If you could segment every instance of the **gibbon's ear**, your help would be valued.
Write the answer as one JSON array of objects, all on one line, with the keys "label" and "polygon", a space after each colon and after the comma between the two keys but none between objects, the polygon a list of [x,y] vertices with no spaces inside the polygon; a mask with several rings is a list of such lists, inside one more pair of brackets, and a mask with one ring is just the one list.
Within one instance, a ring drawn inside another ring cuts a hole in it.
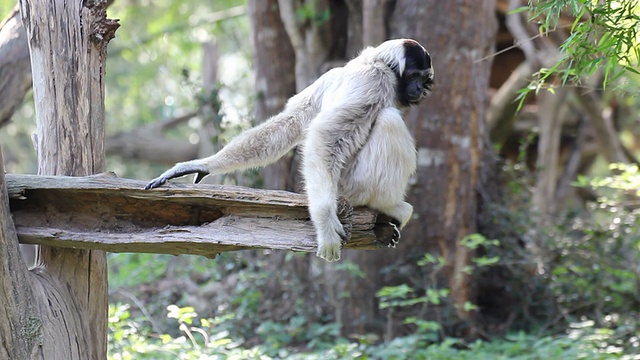
[{"label": "gibbon's ear", "polygon": [[394,70],[394,71],[398,77],[402,77],[406,67],[406,57],[404,44],[407,39],[395,39],[386,41],[380,45],[376,48],[378,57],[382,59],[390,68]]}]

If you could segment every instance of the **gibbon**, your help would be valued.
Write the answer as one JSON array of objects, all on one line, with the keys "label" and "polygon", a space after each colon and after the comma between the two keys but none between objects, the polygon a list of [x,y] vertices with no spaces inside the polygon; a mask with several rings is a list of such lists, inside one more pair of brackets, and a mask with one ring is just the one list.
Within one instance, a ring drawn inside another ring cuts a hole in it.
[{"label": "gibbon", "polygon": [[[329,261],[339,260],[342,246],[347,236],[338,218],[337,200],[341,195],[354,206],[367,206],[394,218],[393,225],[402,229],[411,217],[414,208],[404,200],[409,178],[415,172],[417,157],[415,142],[403,120],[400,109],[416,104],[430,92],[434,77],[430,55],[417,41],[409,39],[388,40],[377,47],[366,47],[359,55],[341,67],[330,70],[301,92],[289,99],[284,110],[261,124],[243,132],[217,153],[209,157],[178,163],[145,186],[146,190],[158,187],[170,179],[194,173],[196,184],[208,174],[221,174],[243,169],[264,166],[274,162],[298,145],[302,147],[302,170],[310,214],[317,236],[317,256]],[[399,230],[395,235],[394,243],[399,236]]]}]

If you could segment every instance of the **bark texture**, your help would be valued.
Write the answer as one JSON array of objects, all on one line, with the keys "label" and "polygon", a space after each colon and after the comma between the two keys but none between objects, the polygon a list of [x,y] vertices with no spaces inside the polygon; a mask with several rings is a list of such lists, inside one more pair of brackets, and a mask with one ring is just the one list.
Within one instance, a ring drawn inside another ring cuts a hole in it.
[{"label": "bark texture", "polygon": [[9,210],[9,202],[4,175],[4,168],[1,153],[0,156],[0,302],[5,310],[0,313],[0,359],[36,359],[43,334],[43,318],[38,310],[34,286],[32,284],[32,278],[19,252],[17,236],[11,214]]},{"label": "bark texture", "polygon": [[[102,171],[104,166],[104,78],[107,42],[113,37],[118,24],[106,18],[106,1],[84,2],[80,1],[56,2],[22,0],[19,4],[29,43],[37,124],[36,142],[40,174],[55,175],[86,175]],[[105,252],[54,248],[40,246],[37,256],[37,265],[33,272],[38,280],[34,285],[40,293],[44,315],[49,317],[42,324],[41,359],[106,359],[107,295],[106,257]]]}]

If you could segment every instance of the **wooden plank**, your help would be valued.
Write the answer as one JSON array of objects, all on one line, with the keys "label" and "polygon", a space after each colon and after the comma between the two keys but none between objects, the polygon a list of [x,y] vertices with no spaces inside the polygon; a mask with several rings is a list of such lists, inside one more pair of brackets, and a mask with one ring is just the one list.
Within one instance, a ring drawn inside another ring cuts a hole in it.
[{"label": "wooden plank", "polygon": [[[145,181],[117,178],[112,172],[98,175],[79,177],[22,175],[7,174],[6,178],[11,208],[20,242],[68,248],[95,249],[113,252],[133,252],[179,254],[194,254],[212,257],[221,252],[248,249],[269,249],[314,252],[316,248],[314,229],[310,220],[305,195],[282,191],[252,189],[247,187],[172,183],[158,189],[144,190]],[[383,219],[377,224],[377,213],[367,208],[353,208],[341,201],[340,219],[352,235],[345,248],[367,250],[380,248],[389,243],[393,229]]]}]

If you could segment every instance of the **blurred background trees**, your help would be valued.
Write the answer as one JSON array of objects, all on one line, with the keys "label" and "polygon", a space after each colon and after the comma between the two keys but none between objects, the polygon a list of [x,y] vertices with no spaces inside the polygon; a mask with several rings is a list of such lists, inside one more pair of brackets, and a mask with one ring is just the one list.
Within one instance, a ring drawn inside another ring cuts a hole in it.
[{"label": "blurred background trees", "polygon": [[[126,178],[149,179],[173,163],[211,154],[241,129],[264,120],[281,109],[288,98],[328,70],[354,57],[363,46],[378,44],[388,38],[409,37],[423,43],[433,57],[437,85],[429,99],[405,112],[405,119],[418,144],[418,169],[408,196],[416,211],[397,249],[371,252],[345,251],[342,262],[328,264],[310,255],[264,251],[221,255],[217,260],[142,254],[110,255],[113,355],[135,350],[187,352],[179,339],[191,339],[193,357],[203,340],[194,338],[194,326],[206,335],[209,353],[228,355],[242,347],[248,356],[292,357],[295,352],[317,350],[319,358],[367,356],[386,358],[465,358],[456,349],[505,353],[505,348],[486,349],[472,340],[506,336],[516,344],[509,358],[531,351],[560,351],[570,359],[574,351],[629,353],[639,349],[637,314],[640,282],[637,206],[638,100],[638,27],[640,10],[637,1],[538,1],[531,7],[519,0],[468,0],[453,2],[430,0],[254,0],[198,1],[113,1],[108,17],[121,19],[122,27],[110,45],[107,72],[107,168]],[[30,137],[35,132],[27,47],[11,2],[0,0],[0,14],[7,17],[0,27],[0,136],[8,172],[35,173],[35,155]],[[264,170],[208,179],[213,182],[299,191],[298,157],[293,153]],[[164,348],[146,336],[168,333]],[[588,340],[570,344],[558,333]]]}]

